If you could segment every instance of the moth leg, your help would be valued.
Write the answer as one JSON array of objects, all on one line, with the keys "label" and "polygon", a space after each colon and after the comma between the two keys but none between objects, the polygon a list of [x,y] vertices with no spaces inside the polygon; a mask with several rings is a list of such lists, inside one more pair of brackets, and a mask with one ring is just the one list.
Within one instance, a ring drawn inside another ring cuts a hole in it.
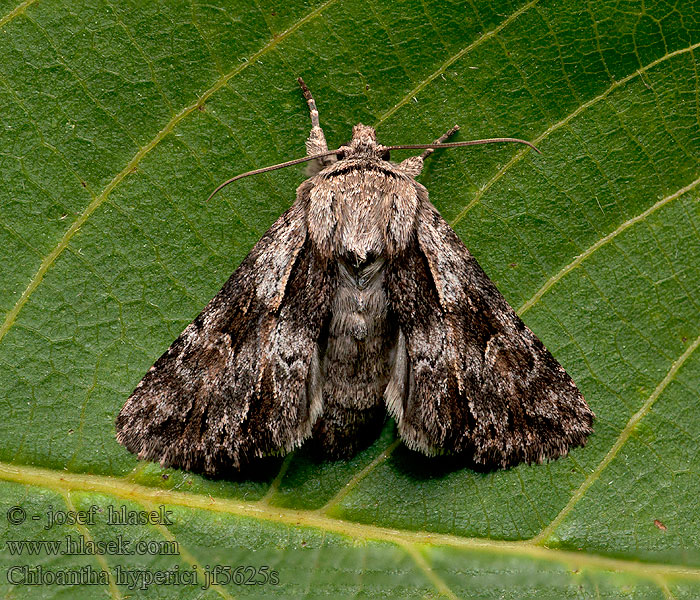
[{"label": "moth leg", "polygon": [[[398,164],[399,169],[400,169],[412,177],[417,177],[422,171],[424,161],[428,156],[434,152],[434,149],[430,148],[424,151],[421,155],[410,157]],[[442,144],[459,130],[459,126],[455,125],[432,143],[436,144]]]},{"label": "moth leg", "polygon": [[[309,108],[312,127],[308,138],[306,142],[307,155],[309,156],[326,152],[328,151],[327,143],[322,128],[320,127],[319,116],[315,101],[309,89],[300,76],[297,80],[301,88],[303,95],[307,102]],[[327,156],[311,162],[307,170],[309,175],[313,175],[338,159],[334,156]]]}]

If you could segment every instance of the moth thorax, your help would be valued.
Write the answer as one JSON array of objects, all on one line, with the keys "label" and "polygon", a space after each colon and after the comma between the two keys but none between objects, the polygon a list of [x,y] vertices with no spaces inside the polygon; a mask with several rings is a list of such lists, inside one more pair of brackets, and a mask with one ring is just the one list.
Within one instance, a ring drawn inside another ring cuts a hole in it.
[{"label": "moth thorax", "polygon": [[323,252],[334,257],[353,257],[352,262],[365,262],[369,256],[389,256],[401,251],[407,246],[415,219],[418,200],[414,181],[394,169],[393,165],[373,160],[340,161],[334,168],[338,171],[317,177],[310,191],[308,212],[309,232],[314,244]]}]

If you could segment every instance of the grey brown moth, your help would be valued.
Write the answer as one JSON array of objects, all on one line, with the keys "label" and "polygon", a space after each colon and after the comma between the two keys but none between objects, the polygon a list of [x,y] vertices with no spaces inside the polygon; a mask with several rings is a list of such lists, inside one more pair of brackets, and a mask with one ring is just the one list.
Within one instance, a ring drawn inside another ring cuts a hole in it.
[{"label": "grey brown moth", "polygon": [[[349,144],[329,152],[313,98],[303,81],[299,81],[311,112],[312,127],[306,157],[235,177],[215,190],[243,176],[311,160],[314,174],[297,188],[295,202],[266,232],[215,297],[154,364],[125,403],[116,420],[117,440],[141,459],[159,460],[161,464],[215,475],[239,469],[260,457],[288,453],[310,438],[321,453],[330,458],[349,457],[375,439],[388,414],[395,419],[400,437],[408,447],[427,455],[453,453],[465,456],[476,466],[489,469],[559,457],[573,447],[584,445],[592,429],[593,414],[569,375],[517,315],[429,200],[427,189],[415,180],[432,149],[498,141],[523,141],[509,138],[445,143],[456,127],[432,144],[386,147],[377,143],[373,128],[357,124]],[[388,160],[391,149],[422,148],[425,152],[396,164]]]}]

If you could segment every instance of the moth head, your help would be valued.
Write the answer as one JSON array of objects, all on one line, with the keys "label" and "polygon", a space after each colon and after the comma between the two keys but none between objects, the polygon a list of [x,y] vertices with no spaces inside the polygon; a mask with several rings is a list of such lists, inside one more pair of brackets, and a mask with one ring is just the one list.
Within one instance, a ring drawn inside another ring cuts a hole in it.
[{"label": "moth head", "polygon": [[341,148],[342,152],[339,157],[346,158],[367,157],[378,158],[384,160],[388,160],[389,158],[387,149],[376,142],[376,133],[374,128],[359,123],[353,127],[352,134],[352,138],[349,144]]}]

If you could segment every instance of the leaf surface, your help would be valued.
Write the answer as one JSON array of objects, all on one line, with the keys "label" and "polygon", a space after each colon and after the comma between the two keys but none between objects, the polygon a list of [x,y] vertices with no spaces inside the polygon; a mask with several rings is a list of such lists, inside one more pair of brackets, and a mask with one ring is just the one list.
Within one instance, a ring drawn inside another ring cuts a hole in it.
[{"label": "leaf surface", "polygon": [[[700,108],[697,60],[700,12],[694,3],[479,2],[306,0],[214,3],[4,2],[0,0],[0,245],[5,260],[0,261],[0,494],[3,511],[20,505],[29,517],[20,525],[1,519],[0,592],[17,598],[94,597],[96,590],[118,597],[194,597],[191,586],[177,584],[133,590],[119,579],[120,569],[158,571],[199,569],[201,584],[207,564],[266,566],[279,573],[279,585],[213,585],[196,597],[694,598],[700,595],[700,477],[698,397],[700,386]],[[299,166],[237,182],[208,205],[204,200],[217,183],[237,173],[302,156],[310,121],[295,80],[301,74],[314,92],[330,147],[345,143],[355,122],[374,125],[383,144],[427,143],[458,122],[461,139],[512,135],[534,141],[543,155],[512,145],[435,152],[421,177],[436,204],[513,306],[572,376],[598,417],[588,446],[557,462],[483,474],[421,459],[398,444],[391,422],[373,446],[348,462],[318,463],[303,450],[262,470],[254,480],[216,481],[139,462],[114,440],[113,418],[145,371],[211,298],[265,230],[292,201],[304,171]],[[78,538],[108,541],[121,533],[126,540],[175,541],[178,554],[14,556],[6,541]],[[15,586],[6,579],[12,565],[42,566],[47,572],[86,566],[108,574],[105,587]],[[107,525],[105,511],[122,506],[135,510],[172,510],[172,524]],[[46,511],[88,510],[93,504],[102,510],[94,523],[46,526]]]}]

